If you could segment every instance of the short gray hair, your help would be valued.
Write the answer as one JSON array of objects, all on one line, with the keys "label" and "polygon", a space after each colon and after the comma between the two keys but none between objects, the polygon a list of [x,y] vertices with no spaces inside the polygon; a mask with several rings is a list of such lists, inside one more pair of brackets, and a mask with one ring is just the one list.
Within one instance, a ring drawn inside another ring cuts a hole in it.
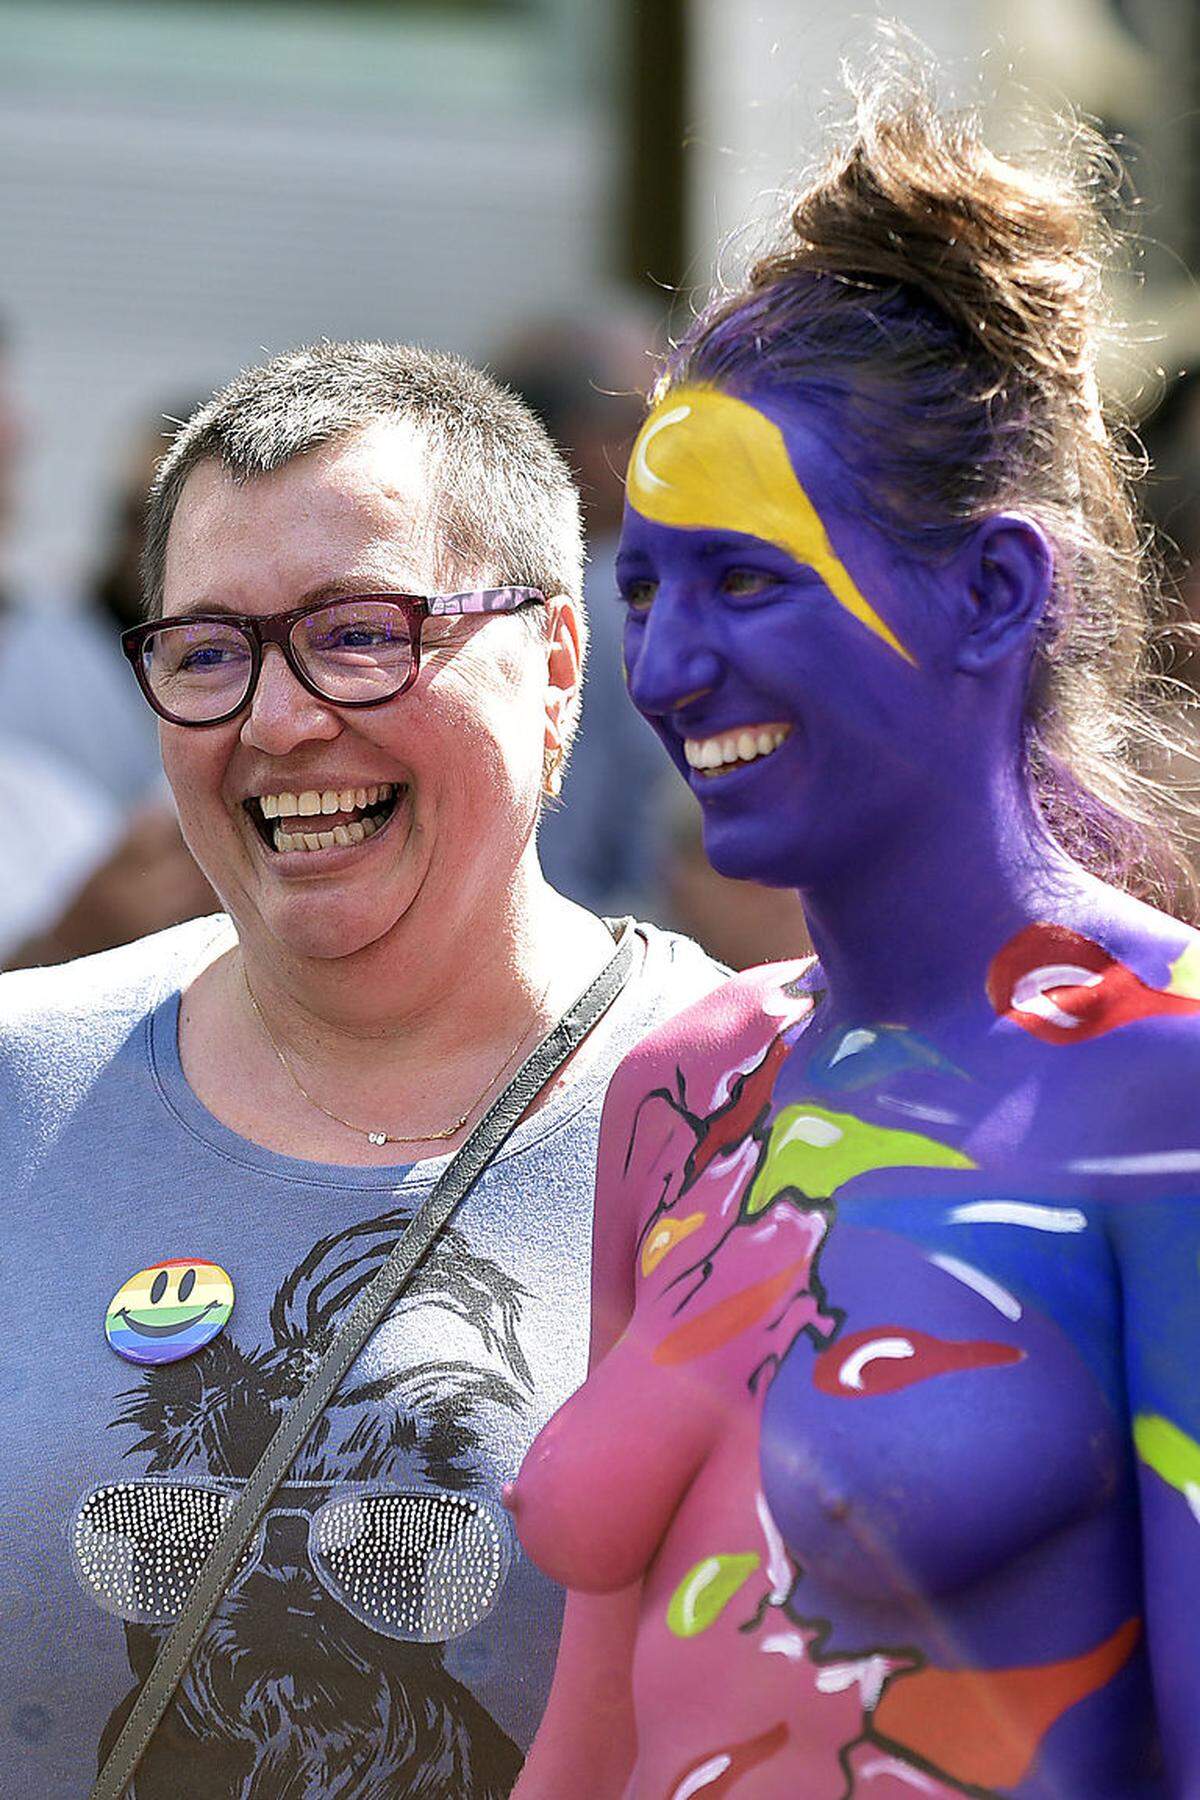
[{"label": "short gray hair", "polygon": [[156,473],[149,499],[143,566],[143,593],[149,617],[162,613],[166,541],[186,481],[199,464],[216,460],[238,483],[272,472],[298,457],[382,419],[403,418],[420,433],[428,457],[430,509],[439,559],[454,580],[532,587],[581,600],[583,555],[578,495],[566,464],[535,414],[508,389],[460,357],[407,345],[376,342],[322,342],[289,352],[243,373],[198,409],[176,434]]}]

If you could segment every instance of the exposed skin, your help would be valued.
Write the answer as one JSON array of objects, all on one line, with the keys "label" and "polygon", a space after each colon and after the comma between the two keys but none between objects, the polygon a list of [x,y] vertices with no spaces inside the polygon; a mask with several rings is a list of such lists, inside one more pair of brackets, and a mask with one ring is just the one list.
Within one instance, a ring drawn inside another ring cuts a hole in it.
[{"label": "exposed skin", "polygon": [[[1015,512],[987,519],[941,564],[903,557],[855,506],[827,424],[788,395],[742,395],[783,434],[791,466],[851,580],[887,631],[872,627],[780,544],[704,522],[662,523],[634,459],[621,560],[630,692],[700,799],[708,853],[722,872],[800,889],[819,961],[748,973],[655,1034],[617,1072],[605,1111],[596,1212],[593,1375],[536,1440],[510,1499],[525,1548],[573,1591],[551,1708],[516,1793],[537,1800],[585,1788],[592,1800],[831,1800],[959,1795],[1136,1800],[1199,1793],[1200,1544],[1187,1486],[1200,1483],[1200,1409],[1194,1393],[1200,1251],[1194,1097],[1200,1070],[1200,939],[1194,931],[1092,878],[1046,835],[1019,777],[1020,706],[1054,564],[1042,532]],[[689,766],[684,745],[770,725],[788,733],[774,751],[715,774]],[[733,430],[706,482],[746,464],[746,445]],[[698,454],[695,439],[656,465],[664,486]]]},{"label": "exposed skin", "polygon": [[[530,1043],[606,955],[611,943],[601,923],[555,894],[541,876],[534,837],[545,751],[559,743],[578,682],[582,623],[573,601],[555,596],[544,647],[515,617],[437,620],[426,626],[420,678],[409,692],[375,709],[341,710],[309,695],[270,647],[251,708],[226,724],[200,729],[162,725],[162,751],[187,843],[236,924],[241,948],[202,971],[185,996],[179,1037],[185,1073],[198,1096],[224,1123],[260,1144],[297,1156],[337,1163],[395,1163],[396,1146],[374,1146],[308,1104],[285,1074],[249,1005],[239,957],[268,1024],[306,1086],[334,1113],[393,1133],[439,1131],[478,1097],[524,1030]],[[238,485],[216,464],[200,464],[184,488],[166,548],[165,614],[219,607],[266,615],[330,594],[390,591],[429,594],[488,584],[491,574],[448,571],[437,555],[420,438],[400,420],[370,426],[265,476]],[[268,850],[242,803],[254,794],[386,784],[405,790],[388,823],[365,843],[310,853]],[[412,1142],[404,1159],[445,1151],[447,1142]],[[462,1030],[466,993],[473,1029]]]}]

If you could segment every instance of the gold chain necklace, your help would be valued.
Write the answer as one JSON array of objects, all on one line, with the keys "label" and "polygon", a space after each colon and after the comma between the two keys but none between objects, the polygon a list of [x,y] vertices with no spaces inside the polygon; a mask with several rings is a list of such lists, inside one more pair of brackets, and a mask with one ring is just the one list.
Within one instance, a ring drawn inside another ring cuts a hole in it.
[{"label": "gold chain necklace", "polygon": [[[304,1099],[324,1116],[366,1139],[376,1147],[392,1143],[429,1142],[443,1141],[453,1137],[463,1128],[502,1076],[530,1033],[533,1025],[527,1024],[495,1074],[460,1118],[445,1130],[403,1136],[361,1126],[332,1111],[315,1098],[302,1083],[271,1032],[252,989],[243,962],[241,970],[248,997],[265,1035],[286,1074]],[[538,1001],[534,1014],[534,1023],[543,1007],[553,981],[552,975]]]}]

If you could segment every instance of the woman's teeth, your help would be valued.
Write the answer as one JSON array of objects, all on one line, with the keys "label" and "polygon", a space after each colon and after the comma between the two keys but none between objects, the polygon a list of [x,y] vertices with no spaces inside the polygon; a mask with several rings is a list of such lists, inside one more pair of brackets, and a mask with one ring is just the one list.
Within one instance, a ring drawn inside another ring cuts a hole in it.
[{"label": "woman's teeth", "polygon": [[314,851],[359,844],[373,836],[388,819],[396,804],[397,790],[394,784],[387,783],[344,790],[307,790],[297,794],[290,791],[257,796],[262,820],[324,818],[337,816],[337,821],[318,831],[286,830],[279,824],[266,828],[275,852]]},{"label": "woman's teeth", "polygon": [[258,802],[264,818],[326,815],[363,809],[380,801],[391,798],[395,790],[393,784],[382,785],[343,790],[305,791],[299,794],[288,791],[258,796]]},{"label": "woman's teeth", "polygon": [[720,736],[701,740],[688,738],[684,740],[684,752],[688,765],[697,770],[711,773],[770,755],[790,736],[790,726],[771,724],[743,728]]},{"label": "woman's teeth", "polygon": [[277,826],[273,835],[275,851],[317,850],[360,843],[374,834],[385,821],[385,816],[368,815],[361,819],[317,833],[287,833]]}]

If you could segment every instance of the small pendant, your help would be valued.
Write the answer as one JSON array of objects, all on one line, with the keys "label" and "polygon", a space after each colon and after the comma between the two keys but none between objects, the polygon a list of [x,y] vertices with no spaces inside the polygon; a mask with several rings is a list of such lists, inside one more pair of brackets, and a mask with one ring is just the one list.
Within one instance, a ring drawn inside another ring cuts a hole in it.
[{"label": "small pendant", "polygon": [[373,1145],[382,1146],[388,1142],[386,1134],[382,1132],[370,1131],[367,1134],[369,1140]]}]

